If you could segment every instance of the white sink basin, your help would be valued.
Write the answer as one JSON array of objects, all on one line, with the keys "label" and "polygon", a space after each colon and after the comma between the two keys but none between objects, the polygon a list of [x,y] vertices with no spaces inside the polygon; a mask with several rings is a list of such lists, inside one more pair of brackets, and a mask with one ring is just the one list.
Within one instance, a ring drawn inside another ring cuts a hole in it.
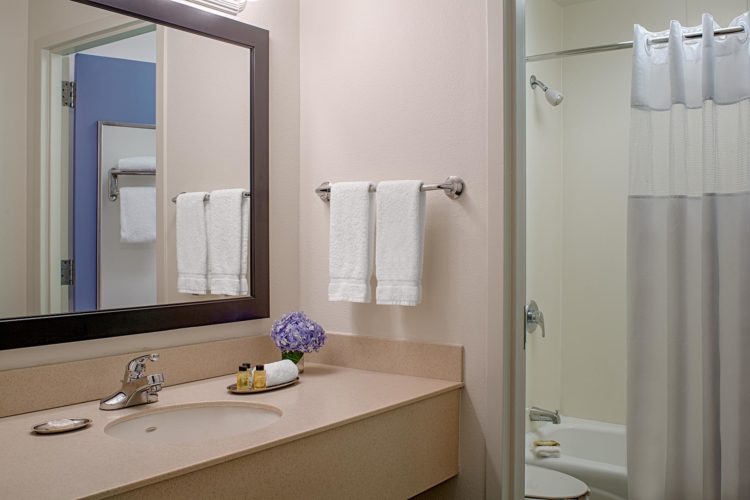
[{"label": "white sink basin", "polygon": [[105,427],[104,432],[113,437],[128,441],[165,444],[190,444],[232,437],[252,432],[272,424],[280,419],[282,413],[280,409],[271,406],[251,403],[221,402],[199,403],[166,407],[149,410],[124,417],[112,422]]}]

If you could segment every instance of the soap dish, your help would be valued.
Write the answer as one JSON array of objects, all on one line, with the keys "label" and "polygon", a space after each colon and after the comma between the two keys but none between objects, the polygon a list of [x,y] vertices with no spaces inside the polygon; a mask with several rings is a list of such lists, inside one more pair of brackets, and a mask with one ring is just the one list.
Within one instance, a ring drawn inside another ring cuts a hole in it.
[{"label": "soap dish", "polygon": [[255,389],[251,388],[248,390],[243,390],[241,391],[237,390],[236,384],[232,384],[227,386],[227,390],[233,394],[249,394],[267,392],[283,388],[288,387],[295,384],[299,381],[299,376],[297,378],[289,382],[268,387],[260,389]]},{"label": "soap dish", "polygon": [[33,427],[34,432],[41,434],[53,434],[67,432],[88,426],[91,422],[91,420],[86,418],[66,418],[64,419],[59,419],[53,420],[39,424]]}]

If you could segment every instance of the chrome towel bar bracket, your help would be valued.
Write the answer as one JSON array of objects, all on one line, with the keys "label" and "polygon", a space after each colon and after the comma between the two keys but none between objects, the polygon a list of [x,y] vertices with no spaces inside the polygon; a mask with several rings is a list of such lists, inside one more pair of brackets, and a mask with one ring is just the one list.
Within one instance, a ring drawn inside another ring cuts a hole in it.
[{"label": "chrome towel bar bracket", "polygon": [[[185,194],[185,192],[182,192],[177,195],[171,198],[172,203],[176,203],[177,201],[177,197],[181,194]],[[245,191],[244,193],[243,191],[243,197],[248,198],[252,196],[250,192]],[[205,194],[203,200],[204,202],[209,201],[210,197],[210,194]]]},{"label": "chrome towel bar bracket", "polygon": [[[437,184],[423,184],[421,188],[422,191],[430,191],[443,190],[446,196],[452,199],[457,199],[463,193],[465,186],[463,179],[457,176],[450,176],[444,182]],[[327,181],[321,184],[315,189],[315,193],[325,202],[329,202],[331,195],[331,183]],[[375,186],[370,186],[370,192],[374,192],[377,190]]]},{"label": "chrome towel bar bracket", "polygon": [[152,169],[137,169],[123,170],[116,168],[110,169],[108,174],[109,180],[109,200],[115,202],[119,196],[119,186],[118,177],[124,175],[128,176],[132,175],[137,176],[141,176],[146,175],[151,176],[155,176],[156,172]]}]

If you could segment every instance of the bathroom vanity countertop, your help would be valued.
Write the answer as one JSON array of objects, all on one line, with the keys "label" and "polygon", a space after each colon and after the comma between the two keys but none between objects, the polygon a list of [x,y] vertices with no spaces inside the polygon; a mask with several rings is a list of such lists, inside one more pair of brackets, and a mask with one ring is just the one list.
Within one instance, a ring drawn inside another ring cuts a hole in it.
[{"label": "bathroom vanity countertop", "polygon": [[[159,402],[115,411],[100,411],[98,401],[0,418],[0,440],[3,450],[0,460],[0,498],[53,498],[104,497],[123,492],[263,450],[460,388],[462,384],[456,382],[354,369],[336,366],[307,363],[299,383],[291,387],[254,395],[231,395],[225,388],[236,380],[233,375],[165,387],[159,394]],[[121,440],[105,434],[104,429],[107,424],[122,417],[169,406],[202,402],[252,402],[275,406],[283,411],[282,418],[269,426],[230,438],[185,445],[139,443]],[[79,417],[93,420],[89,428],[62,434],[36,435],[31,430],[34,425],[50,420]],[[113,380],[113,392],[119,383]]]}]

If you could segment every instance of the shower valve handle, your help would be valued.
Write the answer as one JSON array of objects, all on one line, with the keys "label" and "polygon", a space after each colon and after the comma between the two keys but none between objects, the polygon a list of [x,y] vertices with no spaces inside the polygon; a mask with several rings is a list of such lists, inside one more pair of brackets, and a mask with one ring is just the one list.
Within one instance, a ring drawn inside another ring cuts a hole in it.
[{"label": "shower valve handle", "polygon": [[525,306],[525,315],[526,329],[528,333],[535,333],[537,326],[541,327],[542,337],[546,337],[543,312],[539,308],[537,304],[533,299]]}]

